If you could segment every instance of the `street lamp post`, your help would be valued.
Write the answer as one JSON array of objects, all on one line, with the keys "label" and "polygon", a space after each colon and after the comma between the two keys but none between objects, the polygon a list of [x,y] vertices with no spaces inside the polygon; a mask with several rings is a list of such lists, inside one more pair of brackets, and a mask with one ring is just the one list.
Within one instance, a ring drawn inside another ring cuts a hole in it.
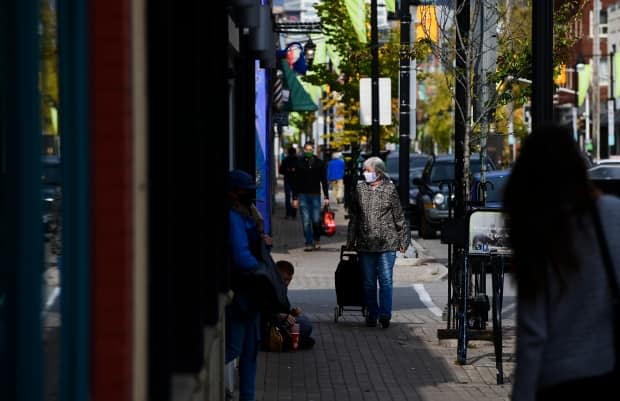
[{"label": "street lamp post", "polygon": [[410,0],[401,0],[400,19],[400,43],[401,47],[400,58],[400,84],[399,121],[399,193],[402,206],[408,222],[410,217],[409,202],[410,175],[409,170],[410,132],[410,120],[411,116],[410,105],[410,69],[411,67],[409,51],[411,43],[411,16],[409,8],[410,4]]},{"label": "street lamp post", "polygon": [[532,27],[534,71],[534,80],[532,102],[532,118],[534,127],[537,127],[544,123],[550,123],[553,119],[553,7],[553,1],[533,1],[533,23]]},{"label": "street lamp post", "polygon": [[380,154],[379,119],[379,88],[378,41],[377,0],[371,0],[371,59],[371,103],[372,127],[371,131],[372,151],[372,155],[378,157]]}]

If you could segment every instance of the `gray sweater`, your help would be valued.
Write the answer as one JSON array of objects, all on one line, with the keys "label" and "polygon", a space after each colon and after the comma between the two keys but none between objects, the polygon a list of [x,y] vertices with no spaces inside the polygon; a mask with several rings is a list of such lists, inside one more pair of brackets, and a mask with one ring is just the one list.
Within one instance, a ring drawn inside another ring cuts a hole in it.
[{"label": "gray sweater", "polygon": [[[605,373],[613,369],[614,359],[613,349],[612,295],[605,272],[593,223],[589,215],[574,223],[574,247],[579,264],[582,268],[576,274],[576,279],[568,283],[564,293],[560,294],[557,280],[547,270],[549,287],[546,292],[531,300],[519,300],[517,330],[517,357],[512,399],[516,401],[535,401],[537,389],[572,379]],[[598,203],[601,218],[616,274],[620,277],[620,199],[606,195],[599,198]]]}]

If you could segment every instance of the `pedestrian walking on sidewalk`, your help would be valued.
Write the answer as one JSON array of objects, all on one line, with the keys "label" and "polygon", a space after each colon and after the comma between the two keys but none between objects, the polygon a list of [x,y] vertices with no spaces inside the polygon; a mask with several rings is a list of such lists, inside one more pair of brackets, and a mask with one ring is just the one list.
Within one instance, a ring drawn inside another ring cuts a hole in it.
[{"label": "pedestrian walking on sidewalk", "polygon": [[236,279],[242,271],[250,271],[258,268],[259,262],[257,255],[263,240],[270,245],[272,240],[262,233],[262,218],[253,204],[256,186],[253,177],[246,172],[239,170],[234,170],[229,173],[228,186],[228,197],[230,205],[229,218],[229,247],[231,264],[232,288],[234,292],[234,297],[230,305],[226,306],[226,353],[225,358],[226,364],[239,357],[239,389],[240,401],[255,401],[255,384],[260,335],[260,319],[259,312],[248,289]]},{"label": "pedestrian walking on sidewalk", "polygon": [[293,190],[296,170],[299,160],[295,147],[291,146],[288,150],[288,155],[281,163],[279,169],[279,174],[283,175],[284,179],[285,203],[286,214],[285,219],[291,218],[295,220],[297,209],[292,207],[293,195]]},{"label": "pedestrian walking on sidewalk", "polygon": [[340,152],[336,152],[332,154],[332,159],[329,161],[327,169],[327,178],[329,183],[331,187],[332,193],[338,205],[344,202],[344,185],[345,163]]},{"label": "pedestrian walking on sidewalk", "polygon": [[[378,318],[383,328],[389,327],[392,310],[393,286],[393,270],[397,251],[405,252],[410,244],[410,231],[402,209],[397,191],[394,185],[385,175],[385,164],[379,157],[371,157],[364,162],[364,180],[357,183],[352,199],[349,214],[349,222],[346,248],[355,249],[358,253],[363,276],[364,298],[368,313],[366,319],[367,326],[376,327]],[[377,302],[377,280],[379,284],[379,299]]]},{"label": "pedestrian walking on sidewalk", "polygon": [[293,194],[293,208],[300,208],[303,229],[305,240],[305,251],[311,251],[319,248],[320,233],[321,199],[321,188],[324,196],[323,205],[329,205],[329,196],[325,164],[318,157],[314,155],[314,144],[309,142],[304,145],[304,152],[298,163],[295,173],[295,182]]},{"label": "pedestrian walking on sidewalk", "polygon": [[[617,298],[620,273],[620,199],[599,193],[589,181],[585,163],[569,129],[553,126],[541,126],[525,139],[520,155],[513,168],[505,190],[504,203],[514,260],[513,266],[517,284],[517,339],[516,364],[512,397],[513,401],[560,400],[616,400],[620,363],[617,359],[619,342]],[[540,179],[541,166],[547,165],[562,173],[547,179]],[[615,363],[616,375],[611,374]]]}]

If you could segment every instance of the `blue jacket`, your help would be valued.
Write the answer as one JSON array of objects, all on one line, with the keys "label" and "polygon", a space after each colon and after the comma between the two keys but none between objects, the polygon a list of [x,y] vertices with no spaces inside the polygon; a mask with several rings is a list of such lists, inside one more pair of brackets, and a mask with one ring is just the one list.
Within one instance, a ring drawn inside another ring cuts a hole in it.
[{"label": "blue jacket", "polygon": [[230,248],[233,265],[233,268],[251,270],[258,266],[258,261],[255,256],[257,253],[260,242],[260,235],[257,228],[257,224],[251,216],[244,216],[235,210],[231,209],[229,213],[229,220],[230,224],[229,239]]},{"label": "blue jacket", "polygon": [[331,181],[343,179],[345,171],[345,163],[343,159],[337,158],[338,159],[333,159],[328,163],[327,174],[327,181]]}]

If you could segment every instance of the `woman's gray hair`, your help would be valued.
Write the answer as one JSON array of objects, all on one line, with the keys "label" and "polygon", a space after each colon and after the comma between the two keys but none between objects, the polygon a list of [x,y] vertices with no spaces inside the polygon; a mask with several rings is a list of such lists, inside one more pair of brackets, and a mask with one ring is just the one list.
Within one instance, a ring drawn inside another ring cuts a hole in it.
[{"label": "woman's gray hair", "polygon": [[369,168],[373,169],[376,174],[379,175],[386,176],[385,171],[385,165],[382,159],[378,157],[371,157],[364,161],[363,166],[365,168]]}]

